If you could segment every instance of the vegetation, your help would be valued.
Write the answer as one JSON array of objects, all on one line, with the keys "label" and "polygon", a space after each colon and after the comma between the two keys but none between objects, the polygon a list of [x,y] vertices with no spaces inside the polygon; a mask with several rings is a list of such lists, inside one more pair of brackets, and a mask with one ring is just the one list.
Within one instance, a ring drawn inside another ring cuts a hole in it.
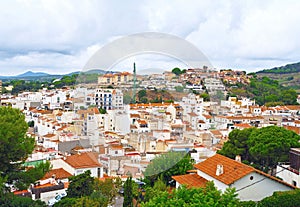
[{"label": "vegetation", "polygon": [[288,155],[290,148],[295,147],[300,147],[300,143],[299,142],[300,136],[293,132],[282,127],[272,126],[261,128],[253,128],[241,130],[237,129],[233,130],[229,135],[229,139],[224,145],[222,149],[217,152],[228,157],[233,158],[237,155],[241,155],[242,159],[245,163],[253,163],[255,168],[256,167],[267,172],[274,169],[278,162],[284,162],[288,161]]},{"label": "vegetation", "polygon": [[138,102],[143,103],[162,103],[163,101],[166,102],[173,102],[173,97],[168,91],[164,90],[157,90],[153,91],[151,90],[147,90],[143,89],[143,90],[138,91],[137,98],[138,96]]},{"label": "vegetation", "polygon": [[7,183],[14,184],[15,187],[20,190],[26,190],[30,184],[31,184],[42,178],[50,169],[50,162],[46,161],[48,162],[42,163],[41,163],[37,166],[26,171],[21,168],[23,170],[14,171],[9,173]]},{"label": "vegetation", "polygon": [[283,74],[292,73],[296,73],[300,72],[300,62],[298,63],[290,64],[284,65],[286,66],[276,67],[271,69],[267,69],[256,72],[259,74],[260,73],[268,73]]},{"label": "vegetation", "polygon": [[295,190],[282,192],[274,192],[272,196],[264,198],[264,199],[259,202],[257,206],[260,207],[271,207],[276,206],[287,207],[291,207],[300,206],[300,190],[298,189]]},{"label": "vegetation", "polygon": [[165,183],[159,178],[158,179],[154,184],[153,187],[149,186],[146,187],[145,191],[146,191],[145,193],[144,202],[147,202],[156,196],[161,194],[162,193],[166,191],[169,191],[169,189]]},{"label": "vegetation", "polygon": [[190,206],[221,206],[239,206],[239,201],[236,194],[234,189],[228,187],[224,193],[223,193],[216,188],[212,182],[209,182],[205,188],[187,188],[183,187],[178,189],[173,190],[171,194],[166,191],[160,192],[157,194],[147,202],[141,205],[142,207],[171,206],[181,206],[185,207]]},{"label": "vegetation", "polygon": [[261,105],[265,105],[272,106],[277,104],[286,105],[294,105],[298,104],[296,100],[297,98],[297,94],[295,90],[291,89],[285,87],[280,85],[278,81],[273,80],[267,77],[263,77],[261,78],[252,78],[250,84],[248,85],[238,84],[234,85],[235,87],[230,86],[232,85],[227,85],[227,87],[230,87],[229,92],[229,96],[242,96],[252,98],[254,98],[257,104]]},{"label": "vegetation", "polygon": [[123,207],[133,207],[133,188],[132,177],[131,177],[127,178],[127,179],[124,184],[124,200]]},{"label": "vegetation", "polygon": [[[55,207],[76,206],[81,206],[92,207],[96,206],[103,207],[113,203],[114,198],[118,195],[118,191],[119,191],[122,185],[122,181],[118,178],[114,179],[105,179],[104,181],[100,181],[99,179],[91,177],[89,170],[84,173],[70,178],[70,185],[67,194],[67,196],[60,201],[54,205]],[[133,192],[135,192],[135,188],[133,188]]]},{"label": "vegetation", "polygon": [[34,138],[28,137],[26,134],[28,128],[28,124],[26,123],[24,114],[20,110],[9,107],[0,107],[0,141],[1,145],[0,150],[0,174],[6,175],[10,172],[12,172],[19,169],[22,163],[27,159],[28,155],[33,151],[34,147]]},{"label": "vegetation", "polygon": [[154,185],[155,181],[157,181],[160,177],[164,183],[169,184],[172,180],[171,176],[178,175],[186,174],[187,171],[193,169],[193,163],[190,157],[190,155],[183,152],[169,152],[166,154],[162,154],[161,156],[157,157],[154,159],[152,161],[147,167],[144,174],[145,174],[145,181],[152,186]]},{"label": "vegetation", "polygon": [[[89,73],[81,73],[79,74],[66,75],[59,78],[50,80],[40,81],[39,79],[33,80],[19,80],[21,79],[8,80],[4,82],[3,83],[2,93],[8,93],[17,94],[24,91],[32,91],[34,92],[39,90],[43,88],[53,89],[57,88],[61,88],[65,86],[73,86],[78,83],[96,83],[99,74]],[[14,87],[13,88],[12,91],[8,91],[4,88],[10,85]]]},{"label": "vegetation", "polygon": [[30,198],[17,197],[10,193],[10,189],[5,188],[3,183],[14,184],[19,190],[27,189],[30,184],[43,177],[45,173],[49,170],[50,164],[48,163],[43,163],[25,172],[22,165],[34,148],[34,138],[26,137],[28,126],[23,115],[20,110],[9,107],[0,107],[0,159],[1,159],[0,166],[0,206],[45,206],[45,203],[40,201],[34,201]]},{"label": "vegetation", "polygon": [[181,70],[181,69],[177,67],[173,69],[172,70],[172,74],[173,72],[176,76],[180,76],[179,75],[184,73],[187,71],[184,69]]},{"label": "vegetation", "polygon": [[39,200],[35,200],[34,202],[31,198],[26,197],[22,197],[16,196],[12,193],[8,193],[4,194],[1,192],[0,193],[0,206],[15,207],[45,207],[47,206],[46,203]]},{"label": "vegetation", "polygon": [[85,196],[89,196],[93,193],[94,179],[90,176],[91,174],[90,170],[85,172],[76,176],[73,176],[69,178],[70,182],[69,189],[68,187],[67,193],[67,197],[72,198],[77,198]]},{"label": "vegetation", "polygon": [[184,91],[184,87],[180,86],[175,86],[176,93],[177,92],[183,92]]}]

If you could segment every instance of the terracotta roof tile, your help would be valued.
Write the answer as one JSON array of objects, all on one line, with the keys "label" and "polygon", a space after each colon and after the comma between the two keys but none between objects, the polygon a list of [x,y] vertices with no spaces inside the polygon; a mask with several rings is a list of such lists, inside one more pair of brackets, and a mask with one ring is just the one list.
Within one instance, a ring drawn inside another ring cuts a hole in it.
[{"label": "terracotta roof tile", "polygon": [[[207,159],[206,160],[195,165],[194,166],[201,171],[210,176],[222,182],[227,185],[229,185],[233,183],[248,174],[255,171],[256,170],[252,167],[236,161],[221,155],[217,154]],[[222,174],[218,176],[216,174],[217,165],[223,165],[223,174]]]},{"label": "terracotta roof tile", "polygon": [[99,163],[97,155],[97,153],[89,152],[88,153],[76,154],[77,155],[68,156],[65,161],[66,162],[74,168],[85,168],[96,167],[100,167],[102,166],[101,163]]},{"label": "terracotta roof tile", "polygon": [[53,175],[55,175],[55,178],[58,179],[64,179],[69,177],[73,175],[71,174],[63,169],[64,168],[59,168],[57,169],[53,169],[46,173],[42,179],[42,180],[50,178],[52,178]]},{"label": "terracotta roof tile", "polygon": [[204,178],[200,176],[197,174],[188,174],[184,175],[172,176],[172,178],[178,182],[178,183],[182,185],[186,185],[189,188],[196,187],[205,187],[205,186],[208,181]]},{"label": "terracotta roof tile", "polygon": [[[292,188],[297,188],[277,178],[265,173],[245,164],[239,162],[218,154],[217,154],[212,157],[209,158],[204,161],[194,165],[197,169],[214,178],[222,182],[227,185],[229,185],[242,178],[250,173],[255,172],[271,179],[284,185],[288,186]],[[216,171],[217,165],[221,165],[219,164],[223,165],[223,174],[222,174],[218,176],[216,175]]]},{"label": "terracotta roof tile", "polygon": [[300,127],[292,126],[284,125],[283,127],[288,130],[294,131],[296,134],[300,135]]},{"label": "terracotta roof tile", "polygon": [[138,114],[130,114],[130,118],[140,118],[140,115]]},{"label": "terracotta roof tile", "polygon": [[207,119],[211,119],[213,117],[211,115],[203,114],[202,116],[206,118]]},{"label": "terracotta roof tile", "polygon": [[234,124],[234,126],[241,128],[251,128],[252,126],[250,124],[246,123],[241,123],[237,124]]}]

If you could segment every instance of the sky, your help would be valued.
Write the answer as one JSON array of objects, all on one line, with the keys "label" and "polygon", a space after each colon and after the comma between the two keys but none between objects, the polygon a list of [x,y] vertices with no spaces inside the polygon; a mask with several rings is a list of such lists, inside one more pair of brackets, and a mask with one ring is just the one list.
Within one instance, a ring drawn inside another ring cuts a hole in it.
[{"label": "sky", "polygon": [[[20,74],[29,70],[47,72],[53,74],[64,74],[75,71],[81,70],[92,55],[104,46],[118,38],[137,33],[148,32],[157,32],[175,35],[195,45],[209,60],[216,69],[227,68],[244,70],[250,72],[296,62],[300,62],[300,1],[262,0],[217,0],[213,1],[205,0],[163,0],[133,0],[127,1],[109,0],[2,0],[0,3],[0,75],[13,75]],[[169,58],[160,58],[141,55],[124,60],[124,64],[120,63],[115,66],[116,70],[127,67],[132,64],[133,59],[137,61],[141,69],[154,68],[171,69],[183,63],[168,60]]]}]

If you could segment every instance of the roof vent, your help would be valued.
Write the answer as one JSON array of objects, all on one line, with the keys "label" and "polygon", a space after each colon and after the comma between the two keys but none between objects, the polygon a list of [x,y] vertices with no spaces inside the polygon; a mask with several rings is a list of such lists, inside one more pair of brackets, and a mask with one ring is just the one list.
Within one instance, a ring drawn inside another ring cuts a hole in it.
[{"label": "roof vent", "polygon": [[240,155],[236,155],[235,160],[236,161],[241,163],[241,156]]},{"label": "roof vent", "polygon": [[224,165],[218,164],[217,166],[216,173],[217,177],[218,176],[224,173],[223,166]]}]

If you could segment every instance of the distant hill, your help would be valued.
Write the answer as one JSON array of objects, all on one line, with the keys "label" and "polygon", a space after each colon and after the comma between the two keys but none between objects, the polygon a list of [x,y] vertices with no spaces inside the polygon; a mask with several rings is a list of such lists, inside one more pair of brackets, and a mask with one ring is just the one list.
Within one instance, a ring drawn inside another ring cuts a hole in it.
[{"label": "distant hill", "polygon": [[296,63],[290,64],[288,64],[284,66],[276,67],[270,69],[266,69],[256,72],[257,74],[262,73],[268,73],[281,74],[298,73],[300,72],[300,62]]},{"label": "distant hill", "polygon": [[257,77],[267,77],[278,81],[280,85],[298,90],[298,93],[300,93],[300,62],[292,64],[290,64],[284,65],[286,66],[276,67],[271,69],[267,69],[256,72]]},{"label": "distant hill", "polygon": [[50,81],[54,79],[62,78],[64,76],[71,76],[75,74],[85,75],[96,74],[102,74],[109,73],[107,72],[114,73],[111,71],[107,71],[99,69],[91,69],[93,70],[83,71],[75,71],[68,74],[50,74],[43,72],[38,72],[28,71],[24,73],[14,76],[0,76],[0,80],[8,81],[13,80],[24,80],[29,81],[33,80],[46,81]]},{"label": "distant hill", "polygon": [[36,77],[45,76],[49,76],[50,74],[42,72],[36,72],[28,71],[22,74],[17,75],[14,77]]}]

